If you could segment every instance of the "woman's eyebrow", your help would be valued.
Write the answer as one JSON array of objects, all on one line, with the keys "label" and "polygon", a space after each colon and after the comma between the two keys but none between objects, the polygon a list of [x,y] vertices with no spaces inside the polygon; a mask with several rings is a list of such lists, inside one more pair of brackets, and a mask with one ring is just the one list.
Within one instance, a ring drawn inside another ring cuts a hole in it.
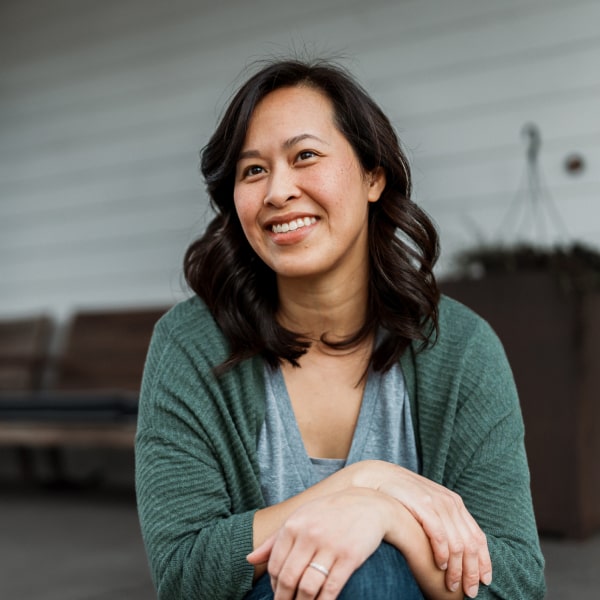
[{"label": "woman's eyebrow", "polygon": [[250,149],[242,151],[239,155],[238,160],[239,161],[246,158],[259,158],[261,153],[257,150],[251,149]]},{"label": "woman's eyebrow", "polygon": [[287,140],[283,143],[283,148],[287,149],[306,139],[313,139],[327,145],[329,145],[327,142],[315,135],[307,133],[303,133],[292,137]]},{"label": "woman's eyebrow", "polygon": [[[284,149],[288,149],[301,142],[307,139],[312,139],[320,142],[324,144],[329,145],[326,141],[319,137],[315,135],[307,133],[303,133],[285,140],[282,146]],[[252,158],[260,158],[261,154],[259,150],[253,149],[246,149],[239,153],[238,161],[243,159]]]}]

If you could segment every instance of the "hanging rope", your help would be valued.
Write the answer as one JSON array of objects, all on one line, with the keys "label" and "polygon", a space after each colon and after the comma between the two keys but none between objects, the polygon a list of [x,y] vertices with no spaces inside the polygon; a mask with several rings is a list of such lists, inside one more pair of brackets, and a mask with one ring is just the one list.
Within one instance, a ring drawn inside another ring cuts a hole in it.
[{"label": "hanging rope", "polygon": [[528,238],[527,232],[531,232],[534,241],[542,245],[548,245],[552,243],[551,234],[554,227],[554,234],[565,241],[570,239],[570,235],[549,191],[543,180],[538,160],[542,143],[540,129],[533,123],[528,123],[522,127],[522,135],[526,140],[526,166],[524,176],[511,205],[500,226],[499,239],[506,239],[507,232],[514,231],[515,242],[521,237]]}]

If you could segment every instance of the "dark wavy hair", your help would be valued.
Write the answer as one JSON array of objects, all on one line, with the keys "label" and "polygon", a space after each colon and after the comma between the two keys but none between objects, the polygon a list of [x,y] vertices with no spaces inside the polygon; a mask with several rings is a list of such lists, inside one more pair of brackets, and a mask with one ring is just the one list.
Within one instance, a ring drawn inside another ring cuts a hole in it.
[{"label": "dark wavy hair", "polygon": [[246,240],[234,206],[233,195],[236,164],[244,142],[249,122],[258,103],[273,90],[284,87],[305,86],[321,91],[333,103],[335,124],[353,148],[365,173],[381,168],[385,171],[386,185],[378,201],[369,204],[368,231],[370,266],[367,317],[362,327],[342,342],[330,343],[323,337],[323,342],[334,348],[351,348],[380,327],[387,333],[373,352],[370,361],[374,369],[386,371],[401,356],[411,342],[417,341],[417,350],[434,341],[437,330],[439,292],[432,270],[439,253],[438,235],[430,217],[411,200],[411,183],[409,166],[392,125],[378,106],[344,68],[325,61],[277,60],[267,64],[247,80],[233,97],[210,140],[201,153],[201,169],[215,214],[204,234],[189,247],[184,257],[184,274],[191,289],[204,300],[229,342],[231,355],[217,370],[223,371],[252,356],[261,355],[273,367],[284,359],[295,365],[311,343],[300,334],[286,329],[277,322],[278,295],[275,274],[257,255]]}]

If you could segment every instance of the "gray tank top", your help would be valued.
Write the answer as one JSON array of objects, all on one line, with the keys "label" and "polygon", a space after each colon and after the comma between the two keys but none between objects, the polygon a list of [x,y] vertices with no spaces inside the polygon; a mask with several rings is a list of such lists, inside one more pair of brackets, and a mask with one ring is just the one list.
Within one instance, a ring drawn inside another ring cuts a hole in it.
[{"label": "gray tank top", "polygon": [[385,373],[369,371],[359,415],[348,457],[344,459],[311,458],[307,455],[295,417],[281,369],[272,369],[265,364],[264,370],[266,386],[266,415],[259,435],[258,446],[258,457],[262,490],[267,505],[273,505],[299,493],[345,466],[367,459],[378,459],[393,463],[418,472],[420,467],[410,409],[404,378],[399,363]]}]

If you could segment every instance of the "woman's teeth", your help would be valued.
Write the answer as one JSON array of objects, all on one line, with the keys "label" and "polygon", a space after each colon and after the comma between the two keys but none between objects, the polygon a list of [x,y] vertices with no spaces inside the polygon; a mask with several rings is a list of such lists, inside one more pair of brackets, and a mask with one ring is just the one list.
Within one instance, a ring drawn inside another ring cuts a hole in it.
[{"label": "woman's teeth", "polygon": [[285,233],[289,231],[293,231],[300,228],[316,223],[316,217],[305,217],[303,218],[299,218],[289,222],[288,223],[276,224],[272,226],[272,233]]}]

